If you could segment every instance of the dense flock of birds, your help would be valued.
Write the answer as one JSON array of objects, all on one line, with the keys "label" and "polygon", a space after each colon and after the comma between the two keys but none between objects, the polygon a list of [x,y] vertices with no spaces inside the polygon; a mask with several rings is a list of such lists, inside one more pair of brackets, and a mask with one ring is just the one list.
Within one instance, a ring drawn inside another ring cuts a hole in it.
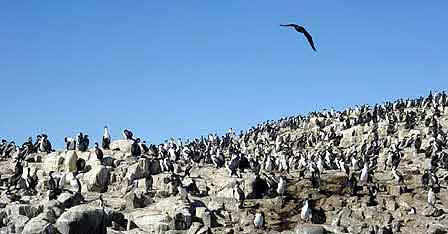
[{"label": "dense flock of birds", "polygon": [[[370,196],[374,197],[378,189],[378,185],[375,179],[375,171],[379,168],[392,174],[398,186],[405,185],[405,181],[399,167],[405,149],[409,149],[414,157],[423,152],[429,162],[420,181],[428,192],[428,205],[436,206],[436,194],[440,192],[441,188],[436,172],[441,168],[448,169],[447,132],[442,126],[439,119],[448,105],[448,98],[444,91],[415,99],[403,99],[372,106],[364,105],[346,109],[342,111],[328,110],[310,113],[306,116],[299,116],[283,118],[277,121],[267,121],[251,128],[247,131],[238,133],[231,128],[224,136],[213,134],[192,140],[170,139],[161,144],[147,144],[134,136],[130,130],[126,129],[122,132],[123,138],[132,142],[131,151],[132,158],[151,157],[159,159],[161,170],[171,172],[174,178],[171,182],[181,184],[175,177],[179,174],[176,168],[183,168],[184,176],[188,176],[194,165],[211,165],[217,168],[226,168],[230,176],[240,177],[245,172],[253,173],[258,176],[262,175],[266,178],[268,187],[260,192],[259,196],[287,196],[286,187],[292,171],[297,172],[299,177],[309,179],[314,188],[319,192],[321,175],[333,170],[344,172],[349,177],[347,186],[351,195],[356,195],[358,186],[366,186]],[[19,181],[24,179],[29,190],[35,192],[38,177],[29,172],[23,174],[23,168],[27,161],[33,160],[28,156],[40,152],[49,153],[54,151],[47,134],[40,134],[34,143],[31,137],[21,145],[1,139],[0,154],[2,159],[13,158],[15,163],[14,174],[10,177],[1,179],[8,185],[8,191],[12,192]],[[89,136],[80,132],[75,138],[65,137],[65,150],[89,151]],[[370,126],[368,136],[360,142],[350,142],[348,147],[342,147],[340,143],[348,130],[352,136],[356,136],[356,126]],[[99,160],[103,160],[103,150],[115,150],[110,148],[112,139],[106,126],[101,144],[95,143],[94,152]],[[411,132],[423,124],[428,132],[415,131],[409,137],[399,140],[397,131],[400,125]],[[58,181],[50,174],[50,199],[54,199],[62,192]],[[305,199],[301,214],[303,220],[312,220],[311,204]],[[240,207],[244,206],[245,195],[238,182],[234,189],[235,196],[240,202]],[[257,228],[263,227],[264,214],[260,212],[255,215],[254,224]],[[76,192],[81,193],[81,186],[74,173],[70,182]],[[380,151],[385,152],[384,165],[378,165]],[[380,134],[378,130],[380,124],[386,127],[386,134]],[[423,136],[428,143],[422,148]],[[129,180],[128,185],[132,186],[135,181]],[[185,192],[198,191],[190,188]],[[78,165],[81,172],[84,165]]]}]

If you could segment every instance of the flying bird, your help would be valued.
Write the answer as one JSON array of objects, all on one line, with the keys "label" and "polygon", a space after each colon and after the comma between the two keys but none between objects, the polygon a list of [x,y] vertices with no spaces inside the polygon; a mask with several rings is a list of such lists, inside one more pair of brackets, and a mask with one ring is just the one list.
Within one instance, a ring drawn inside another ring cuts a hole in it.
[{"label": "flying bird", "polygon": [[293,27],[297,32],[302,33],[303,33],[306,38],[308,41],[310,45],[314,51],[317,51],[314,44],[312,37],[306,30],[303,26],[300,26],[296,24],[282,24],[279,26],[288,27]]}]

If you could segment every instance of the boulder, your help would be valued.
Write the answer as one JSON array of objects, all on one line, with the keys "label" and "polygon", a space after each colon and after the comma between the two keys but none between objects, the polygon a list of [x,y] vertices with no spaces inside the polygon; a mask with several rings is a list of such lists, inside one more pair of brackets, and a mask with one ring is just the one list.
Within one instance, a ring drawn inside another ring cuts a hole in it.
[{"label": "boulder", "polygon": [[30,218],[36,217],[37,215],[43,211],[42,207],[38,207],[26,204],[14,204],[12,205],[8,205],[6,208],[6,212],[8,216],[13,217],[22,215],[27,217]]},{"label": "boulder", "polygon": [[212,211],[214,210],[216,210],[214,211],[223,209],[225,210],[234,211],[238,210],[239,202],[234,198],[227,198],[217,197],[213,197],[211,201],[207,204],[208,209]]},{"label": "boulder", "polygon": [[87,160],[91,159],[91,154],[93,154],[89,151],[81,152],[83,151],[76,151],[76,153],[79,159],[84,159],[82,160],[89,161]]},{"label": "boulder", "polygon": [[448,227],[440,225],[432,225],[427,229],[426,234],[444,234],[448,233]]},{"label": "boulder", "polygon": [[126,202],[126,208],[128,209],[143,208],[147,206],[152,203],[153,203],[153,200],[145,195],[141,191],[135,192],[136,191],[132,191],[128,193],[127,193],[124,198]]},{"label": "boulder", "polygon": [[212,233],[210,228],[205,226],[203,226],[203,227],[199,229],[196,233],[197,234],[210,234]]},{"label": "boulder", "polygon": [[234,191],[233,187],[229,186],[227,187],[226,187],[217,193],[216,196],[218,198],[233,199],[237,199],[234,196],[233,191]]},{"label": "boulder", "polygon": [[204,212],[201,217],[203,223],[205,227],[210,228],[214,227],[213,224],[213,219],[212,212],[211,212],[207,210],[207,211]]},{"label": "boulder", "polygon": [[188,229],[187,234],[195,234],[201,229],[203,225],[202,224],[198,222],[193,222],[195,223],[192,223],[191,227]]},{"label": "boulder", "polygon": [[26,216],[22,215],[17,215],[9,217],[8,228],[11,233],[22,233],[23,230],[26,224],[30,219]]},{"label": "boulder", "polygon": [[68,234],[91,233],[106,233],[107,226],[111,226],[112,222],[121,216],[117,213],[108,208],[95,207],[87,205],[79,205],[69,209],[60,216],[57,220],[55,225],[58,231],[62,234]]},{"label": "boulder", "polygon": [[81,204],[81,203],[83,200],[83,198],[81,194],[77,193],[73,193],[73,194],[67,192],[63,192],[65,193],[60,194],[57,199],[61,204],[63,208],[70,208],[77,205]]},{"label": "boulder", "polygon": [[175,211],[173,218],[172,224],[175,230],[188,230],[192,224],[192,215],[190,211],[190,207],[186,206],[179,206]]},{"label": "boulder", "polygon": [[54,234],[58,233],[55,227],[50,223],[46,220],[45,216],[41,214],[42,215],[40,215],[29,220],[24,227],[23,230],[22,234]]},{"label": "boulder", "polygon": [[153,213],[164,214],[171,218],[170,223],[170,229],[175,230],[188,230],[192,223],[193,214],[193,208],[191,203],[187,201],[183,200],[178,197],[169,197],[164,199],[163,199],[158,202],[153,204],[151,207]]},{"label": "boulder", "polygon": [[422,215],[423,215],[427,217],[438,217],[442,215],[444,214],[442,213],[444,213],[442,209],[440,209],[433,207],[427,207],[422,211]]},{"label": "boulder", "polygon": [[298,224],[295,229],[295,234],[325,234],[326,232],[325,228],[319,225],[318,225],[299,224]]},{"label": "boulder", "polygon": [[140,158],[137,163],[135,163],[128,167],[127,172],[125,177],[130,181],[141,179],[146,177],[150,172],[150,162],[149,160],[145,158]]},{"label": "boulder", "polygon": [[254,175],[251,174],[251,176],[244,180],[244,192],[246,196],[247,199],[258,199],[262,198],[263,194],[267,192],[268,188],[267,182],[263,179]]},{"label": "boulder", "polygon": [[142,191],[149,191],[150,189],[154,189],[154,184],[149,182],[151,182],[151,181],[149,178],[148,180],[144,178],[142,179],[140,179],[136,181],[137,188]]},{"label": "boulder", "polygon": [[89,191],[102,193],[107,191],[110,179],[110,171],[107,167],[100,165],[98,165],[94,167],[83,176],[82,179],[85,184],[85,188]]},{"label": "boulder", "polygon": [[115,140],[117,141],[112,141],[110,145],[110,149],[115,150],[115,149],[119,149],[122,152],[129,153],[131,152],[131,148],[132,142],[131,140]]},{"label": "boulder", "polygon": [[47,173],[47,175],[50,171],[54,171],[56,172],[60,170],[61,169],[64,162],[64,157],[59,154],[61,153],[57,152],[55,152],[48,154],[45,158],[43,164],[43,168]]},{"label": "boulder", "polygon": [[[153,189],[157,190],[160,195],[165,196],[170,196],[172,191],[172,190],[169,183],[165,183],[170,177],[170,175],[168,174],[157,174],[159,175],[154,175],[152,176],[153,180]],[[139,187],[140,185],[142,186],[145,184],[140,182],[144,182],[144,180],[141,181],[139,181]]]},{"label": "boulder", "polygon": [[139,209],[134,211],[130,213],[129,218],[138,228],[142,230],[146,233],[162,233],[169,230],[169,224],[171,220],[170,217],[160,211],[152,209],[145,208],[143,209]]},{"label": "boulder", "polygon": [[346,174],[342,172],[333,172],[326,174],[322,175],[322,189],[328,193],[335,194],[340,194],[342,195],[347,183],[348,178]]},{"label": "boulder", "polygon": [[56,222],[57,218],[59,218],[65,210],[62,205],[58,200],[49,200],[51,201],[47,201],[41,204],[40,207],[43,207],[43,211],[40,215],[44,217],[47,221],[53,224]]},{"label": "boulder", "polygon": [[73,172],[77,171],[77,168],[76,163],[78,159],[78,157],[76,151],[71,150],[69,151],[65,151],[64,158],[64,170],[67,172]]}]

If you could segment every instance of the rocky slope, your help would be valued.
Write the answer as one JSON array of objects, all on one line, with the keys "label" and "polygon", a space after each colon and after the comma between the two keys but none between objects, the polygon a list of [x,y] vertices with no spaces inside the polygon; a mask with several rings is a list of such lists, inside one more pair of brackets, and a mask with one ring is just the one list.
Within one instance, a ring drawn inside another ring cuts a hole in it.
[{"label": "rocky slope", "polygon": [[[14,190],[7,191],[7,179],[1,179],[0,216],[0,230],[5,233],[106,233],[186,233],[190,234],[211,233],[301,233],[305,234],[332,233],[447,233],[448,227],[446,184],[448,179],[448,173],[441,162],[446,150],[444,135],[448,127],[448,107],[424,99],[415,103],[390,108],[386,113],[398,116],[395,122],[389,116],[375,120],[357,121],[373,109],[343,111],[338,114],[324,113],[312,115],[302,119],[286,119],[262,125],[239,136],[230,136],[232,144],[245,157],[259,161],[261,169],[258,176],[251,167],[238,172],[238,176],[230,176],[225,166],[217,168],[210,160],[210,155],[200,155],[198,161],[183,157],[178,145],[173,167],[174,174],[163,169],[163,160],[170,156],[150,152],[137,158],[130,155],[132,140],[116,140],[111,143],[111,150],[104,150],[104,159],[100,163],[93,150],[87,152],[60,150],[49,154],[39,153],[28,155],[23,172],[30,171],[38,177],[37,193],[28,190],[25,180],[20,181]],[[353,158],[366,158],[377,166],[372,166],[373,180],[368,184],[375,185],[378,191],[373,194],[369,192],[369,185],[359,182],[363,166],[358,166],[345,162],[350,172],[345,171],[337,166],[326,165],[320,172],[320,187],[313,185],[309,168],[300,166],[299,161],[303,158],[314,161],[329,154],[334,162],[342,158],[348,160],[350,149],[358,152]],[[434,207],[428,204],[428,190],[422,184],[421,180],[430,160],[438,160],[434,169],[440,191],[436,191],[437,202]],[[56,200],[48,200],[49,174],[53,170],[56,176],[65,176],[64,191]],[[400,148],[400,159],[396,170],[403,175],[404,183],[396,181],[392,169],[383,167],[394,147]],[[0,163],[1,178],[7,178],[14,174],[14,159],[8,158]],[[278,184],[280,176],[284,177],[287,185],[284,197],[271,191],[270,186]],[[302,219],[301,213],[305,199],[312,203],[313,217],[310,221]],[[71,181],[72,172],[76,172],[82,186],[81,194],[73,193]],[[255,228],[253,223],[256,213],[264,212],[265,224],[263,228]],[[230,146],[221,148],[226,162],[231,162],[234,152]],[[238,183],[246,197],[241,208],[235,191]],[[411,139],[415,139],[418,133],[421,139],[421,150],[416,150],[412,143],[406,143]],[[355,195],[348,183],[352,174],[358,181]],[[288,159],[288,171],[278,169],[283,156]],[[365,149],[377,144],[378,152],[362,155]],[[409,128],[407,117],[412,112],[417,114],[413,125]],[[267,157],[272,157],[274,170],[267,167]],[[86,166],[80,172],[76,162],[85,162]],[[190,175],[183,176],[187,167],[191,167]],[[273,126],[275,131],[266,130],[266,125]],[[436,127],[434,121],[428,124],[428,120],[436,119]],[[193,182],[199,190],[194,190]],[[353,122],[347,125],[346,119]],[[174,182],[180,180],[181,185]]]}]

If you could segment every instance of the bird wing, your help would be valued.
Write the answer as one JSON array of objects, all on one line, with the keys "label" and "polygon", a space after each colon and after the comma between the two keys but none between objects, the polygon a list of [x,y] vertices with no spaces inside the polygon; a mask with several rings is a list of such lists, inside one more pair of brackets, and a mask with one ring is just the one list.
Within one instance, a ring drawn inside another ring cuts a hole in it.
[{"label": "bird wing", "polygon": [[280,24],[280,26],[287,27],[294,27],[298,25],[294,24]]},{"label": "bird wing", "polygon": [[303,33],[306,38],[308,41],[310,45],[314,51],[318,51],[316,49],[311,35],[304,29]]}]

